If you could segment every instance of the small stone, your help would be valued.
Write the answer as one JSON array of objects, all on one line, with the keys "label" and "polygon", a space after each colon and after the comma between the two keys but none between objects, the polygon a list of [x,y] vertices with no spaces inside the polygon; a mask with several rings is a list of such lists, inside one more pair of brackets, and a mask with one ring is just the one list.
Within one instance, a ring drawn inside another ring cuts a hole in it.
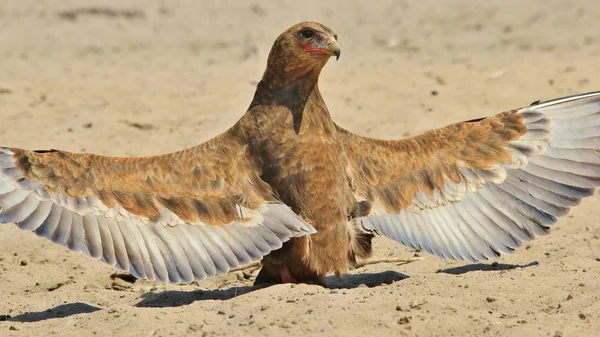
[{"label": "small stone", "polygon": [[563,331],[556,331],[554,335],[554,337],[562,337],[564,336],[562,332]]},{"label": "small stone", "polygon": [[113,281],[111,285],[111,289],[113,290],[120,291],[125,291],[131,289],[132,285],[129,283],[121,279],[115,278],[117,279],[113,279]]},{"label": "small stone", "polygon": [[416,300],[418,301],[413,301],[409,303],[409,307],[416,310],[420,309],[423,305],[427,304],[427,301],[425,300]]},{"label": "small stone", "polygon": [[27,266],[28,264],[29,263],[25,260],[21,260],[20,263],[21,266]]},{"label": "small stone", "polygon": [[492,297],[486,297],[486,301],[490,303],[492,303],[496,301],[496,299]]},{"label": "small stone", "polygon": [[48,291],[51,292],[56,290],[65,285],[65,282],[59,282],[54,284],[53,284],[48,287],[47,288]]},{"label": "small stone", "polygon": [[569,300],[573,299],[573,295],[569,294],[566,299]]},{"label": "small stone", "polygon": [[225,315],[226,314],[225,311],[221,310],[220,310],[216,313],[219,315]]},{"label": "small stone", "polygon": [[94,284],[87,284],[83,287],[84,291],[88,291],[88,292],[93,290],[97,290],[101,288],[98,285]]},{"label": "small stone", "polygon": [[579,313],[578,317],[583,320],[587,319],[586,318],[586,315],[583,313]]},{"label": "small stone", "polygon": [[397,323],[401,325],[408,324],[410,323],[411,318],[408,316],[404,316],[406,317],[399,318],[397,322]]},{"label": "small stone", "polygon": [[193,331],[194,332],[198,331],[202,329],[202,326],[197,324],[190,324],[188,328],[189,331]]},{"label": "small stone", "polygon": [[261,311],[265,311],[269,309],[269,306],[267,305],[262,305],[260,308]]}]

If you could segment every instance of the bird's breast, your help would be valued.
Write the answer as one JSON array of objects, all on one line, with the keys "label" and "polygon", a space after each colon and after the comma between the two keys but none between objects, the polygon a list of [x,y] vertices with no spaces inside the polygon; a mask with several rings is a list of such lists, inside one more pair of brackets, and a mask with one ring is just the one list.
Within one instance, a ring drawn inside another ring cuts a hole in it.
[{"label": "bird's breast", "polygon": [[337,144],[331,139],[324,139],[320,137],[303,137],[295,135],[289,138],[270,141],[265,143],[262,153],[263,173],[262,178],[270,184],[280,199],[291,207],[297,213],[314,223],[316,227],[332,226],[336,224],[345,223],[352,206],[352,195],[346,174],[343,154]]}]

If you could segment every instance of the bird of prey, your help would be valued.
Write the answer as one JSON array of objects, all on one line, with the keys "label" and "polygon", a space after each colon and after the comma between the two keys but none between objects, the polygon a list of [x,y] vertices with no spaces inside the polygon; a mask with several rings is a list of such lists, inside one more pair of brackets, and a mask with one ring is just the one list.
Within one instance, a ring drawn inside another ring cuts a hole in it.
[{"label": "bird of prey", "polygon": [[286,30],[276,39],[268,57],[266,70],[246,113],[230,129],[203,144],[177,152],[152,157],[120,158],[55,150],[33,151],[15,148],[0,148],[0,223],[15,223],[18,227],[132,273],[135,277],[171,283],[185,283],[210,277],[254,261],[263,261],[256,283],[307,282],[321,284],[328,273],[343,275],[360,259],[370,257],[373,236],[382,235],[440,257],[474,262],[513,252],[525,242],[548,233],[552,225],[600,186],[600,91],[541,102],[476,120],[462,122],[399,140],[380,140],[358,136],[338,126],[332,119],[317,85],[320,73],[331,56],[341,56],[336,33],[316,22],[302,22]]}]

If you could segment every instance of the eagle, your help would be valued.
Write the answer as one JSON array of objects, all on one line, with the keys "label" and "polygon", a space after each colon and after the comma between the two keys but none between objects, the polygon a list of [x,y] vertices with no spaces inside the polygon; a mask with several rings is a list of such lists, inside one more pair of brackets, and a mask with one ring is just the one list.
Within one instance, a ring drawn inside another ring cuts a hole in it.
[{"label": "eagle", "polygon": [[593,195],[600,182],[600,91],[541,102],[476,120],[461,122],[396,141],[366,138],[347,131],[333,121],[318,87],[320,73],[332,55],[339,59],[341,51],[335,32],[316,22],[299,22],[277,37],[268,56],[267,67],[247,111],[230,129],[200,145],[164,155],[129,158],[51,150],[34,151],[16,148],[0,148],[0,223],[12,223],[73,251],[81,252],[142,278],[164,283],[186,283],[211,277],[252,262],[261,261],[262,267],[256,279],[257,284],[299,282],[322,284],[327,274],[341,275],[372,254],[372,239],[380,234],[402,244],[443,258],[475,262],[512,253],[525,242],[548,233],[552,225],[586,197]]}]

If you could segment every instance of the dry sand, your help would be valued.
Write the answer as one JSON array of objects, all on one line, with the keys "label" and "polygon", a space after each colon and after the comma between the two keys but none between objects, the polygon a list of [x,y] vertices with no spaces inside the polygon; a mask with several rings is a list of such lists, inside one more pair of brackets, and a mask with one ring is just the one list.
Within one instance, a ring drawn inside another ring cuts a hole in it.
[{"label": "dry sand", "polygon": [[[600,89],[600,2],[547,0],[513,1],[280,1],[256,2],[132,0],[127,3],[101,0],[1,0],[0,9],[0,145],[40,149],[54,148],[114,155],[148,155],[176,150],[202,142],[228,128],[246,110],[274,38],[287,27],[301,20],[317,20],[337,31],[344,52],[339,62],[329,62],[319,85],[336,122],[357,133],[380,138],[398,138],[431,128],[526,105],[535,100]],[[21,231],[11,224],[0,226],[0,316],[0,336],[110,336],[225,335],[426,336],[600,336],[600,226],[600,196],[591,197],[555,226],[553,234],[536,240],[514,254],[491,263],[468,265],[432,257],[406,265],[378,264],[356,270],[341,280],[329,279],[329,289],[311,285],[280,285],[259,289],[251,287],[252,277],[239,272],[190,285],[159,285],[139,281],[132,283],[110,277],[115,269]],[[376,256],[410,257],[417,253],[386,239],[376,240]]]}]

